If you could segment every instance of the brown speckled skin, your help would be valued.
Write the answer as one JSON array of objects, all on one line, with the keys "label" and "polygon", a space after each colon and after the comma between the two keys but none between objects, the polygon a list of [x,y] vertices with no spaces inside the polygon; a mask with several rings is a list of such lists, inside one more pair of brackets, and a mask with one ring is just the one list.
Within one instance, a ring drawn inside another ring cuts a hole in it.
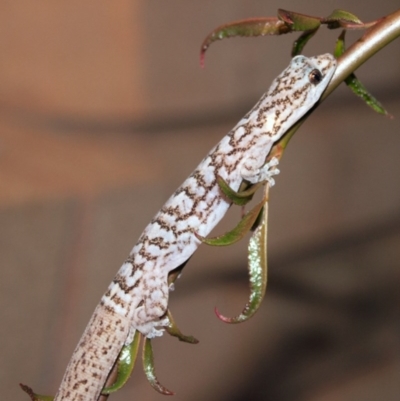
[{"label": "brown speckled skin", "polygon": [[67,372],[73,372],[65,377],[60,387],[55,399],[59,400],[72,401],[95,400],[97,399],[127,337],[129,332],[131,322],[127,318],[106,310],[100,305],[95,310],[75,350],[67,368]]},{"label": "brown speckled skin", "polygon": [[70,361],[54,401],[96,401],[123,345],[130,342],[136,329],[149,338],[162,334],[160,327],[166,324],[165,315],[168,303],[168,273],[185,263],[201,243],[194,233],[206,236],[222,218],[230,206],[230,201],[224,197],[217,183],[217,175],[222,177],[236,191],[244,179],[252,183],[267,180],[272,184],[273,164],[264,166],[266,157],[274,143],[317,102],[330,80],[336,68],[336,60],[329,54],[308,58],[300,56],[293,59],[290,64],[273,82],[269,90],[246,116],[210,152],[193,172],[168,200],[146,228],[102,298],[93,315]]}]

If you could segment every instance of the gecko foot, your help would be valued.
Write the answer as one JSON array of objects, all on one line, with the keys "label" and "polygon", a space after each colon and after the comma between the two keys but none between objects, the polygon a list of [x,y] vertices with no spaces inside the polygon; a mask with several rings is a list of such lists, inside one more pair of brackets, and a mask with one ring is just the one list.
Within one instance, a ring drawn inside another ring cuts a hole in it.
[{"label": "gecko foot", "polygon": [[273,157],[270,161],[263,166],[259,171],[258,178],[259,178],[258,182],[267,181],[271,187],[272,186],[275,185],[275,181],[272,177],[275,175],[279,174],[280,170],[276,167],[279,163],[279,161],[277,157]]},{"label": "gecko foot", "polygon": [[249,162],[249,165],[244,165],[241,174],[244,179],[252,184],[256,184],[262,182],[267,182],[271,186],[275,185],[275,181],[272,177],[280,172],[276,167],[279,163],[278,157],[273,157],[270,161],[265,164],[260,168],[258,168],[253,164]]},{"label": "gecko foot", "polygon": [[169,325],[170,321],[169,321],[168,317],[164,317],[159,320],[142,324],[138,326],[135,326],[134,329],[137,330],[142,333],[145,337],[150,338],[159,337],[163,335],[165,330],[164,327]]}]

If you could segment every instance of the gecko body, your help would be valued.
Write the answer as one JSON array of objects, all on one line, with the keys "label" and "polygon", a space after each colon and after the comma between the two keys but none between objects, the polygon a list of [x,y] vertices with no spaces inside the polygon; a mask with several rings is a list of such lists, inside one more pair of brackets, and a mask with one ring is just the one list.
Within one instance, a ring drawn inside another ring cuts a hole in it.
[{"label": "gecko body", "polygon": [[266,158],[274,143],[316,103],[328,84],[336,68],[336,61],[332,55],[326,54],[309,58],[302,56],[294,57],[290,64],[273,82],[270,88],[253,108],[209,153],[192,173],[168,200],[147,226],[100,301],[84,333],[73,354],[54,401],[96,401],[123,345],[131,343],[136,329],[149,338],[162,334],[162,327],[168,322],[165,318],[168,301],[168,274],[186,262],[202,242],[195,234],[206,237],[225,214],[232,203],[222,193],[217,182],[217,176],[221,176],[236,192],[243,180],[254,183],[266,180],[273,186],[272,175],[276,174],[276,158],[265,164]]}]

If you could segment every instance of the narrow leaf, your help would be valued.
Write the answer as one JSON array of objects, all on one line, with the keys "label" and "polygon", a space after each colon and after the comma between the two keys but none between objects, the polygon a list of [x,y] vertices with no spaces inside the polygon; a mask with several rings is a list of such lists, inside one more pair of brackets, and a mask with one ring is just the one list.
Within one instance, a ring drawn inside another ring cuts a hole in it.
[{"label": "narrow leaf", "polygon": [[33,392],[32,388],[31,388],[28,386],[21,383],[20,384],[21,389],[29,395],[32,401],[53,401],[54,399],[54,397],[52,396],[40,395]]},{"label": "narrow leaf", "polygon": [[268,181],[263,181],[259,182],[250,186],[249,188],[242,191],[237,192],[237,196],[242,198],[253,197],[253,196],[259,188],[263,187],[267,182]]},{"label": "narrow leaf", "polygon": [[[360,82],[354,73],[351,73],[345,80],[346,85],[352,90],[352,92],[362,99],[363,99],[365,103],[378,113],[392,118],[392,115],[388,113],[384,107],[373,95],[369,93],[365,86]],[[343,31],[339,37],[336,43],[334,54],[336,58],[340,57],[345,51],[345,31]]]},{"label": "narrow leaf", "polygon": [[215,246],[227,246],[235,243],[242,239],[251,229],[267,199],[263,199],[263,200],[247,213],[245,215],[236,227],[232,230],[220,236],[212,238],[207,238],[203,237],[196,233],[195,232],[196,237],[204,243],[208,245]]},{"label": "narrow leaf", "polygon": [[375,111],[380,114],[382,114],[390,118],[394,118],[373,95],[368,92],[364,85],[360,82],[353,72],[348,78],[346,78],[345,82],[356,95],[363,99],[365,103],[369,106]]},{"label": "narrow leaf", "polygon": [[353,28],[364,29],[365,25],[358,17],[348,11],[336,9],[327,17],[323,19],[322,23],[327,24],[329,29],[335,29],[340,27],[347,28]]},{"label": "narrow leaf", "polygon": [[334,53],[335,58],[339,58],[345,51],[345,38],[346,32],[344,29],[339,36],[335,46]]},{"label": "narrow leaf", "polygon": [[260,182],[256,184],[251,186],[247,189],[243,191],[234,191],[229,185],[222,177],[218,175],[217,178],[217,182],[220,188],[224,195],[236,205],[242,206],[246,204],[251,201],[255,192],[266,183],[264,182]]},{"label": "narrow leaf", "polygon": [[293,57],[302,53],[303,49],[308,42],[315,34],[318,30],[319,26],[318,27],[312,30],[308,30],[302,33],[298,39],[293,43],[291,56]]},{"label": "narrow leaf", "polygon": [[278,17],[287,24],[289,25],[292,31],[306,31],[318,29],[321,24],[321,18],[307,15],[285,10],[281,9],[278,9]]},{"label": "narrow leaf", "polygon": [[215,41],[237,36],[242,37],[262,36],[271,35],[278,35],[290,32],[291,30],[284,22],[275,17],[267,17],[263,18],[258,18],[246,19],[225,24],[218,27],[209,34],[204,40],[201,46],[200,57],[200,65],[204,68],[204,59],[205,53],[210,45]]},{"label": "narrow leaf", "polygon": [[107,387],[102,390],[102,394],[109,394],[115,392],[124,386],[128,380],[131,375],[137,357],[141,336],[140,332],[136,330],[132,343],[123,347],[118,358],[117,365],[117,377],[115,381],[111,386]]},{"label": "narrow leaf", "polygon": [[227,323],[240,323],[246,321],[254,315],[260,306],[265,294],[267,283],[267,221],[268,209],[267,204],[265,202],[263,218],[261,223],[257,228],[251,237],[248,248],[248,264],[250,280],[250,295],[249,300],[240,314],[233,318],[226,317],[219,313],[217,309],[215,311],[219,319]]},{"label": "narrow leaf", "polygon": [[143,351],[143,365],[145,374],[151,386],[157,391],[162,394],[167,395],[173,395],[174,393],[162,386],[159,382],[155,374],[154,362],[151,341],[149,338],[146,338],[144,342]]},{"label": "narrow leaf", "polygon": [[167,315],[167,316],[169,320],[169,325],[165,326],[165,330],[172,336],[176,337],[181,341],[193,344],[196,344],[200,342],[194,337],[190,335],[188,336],[183,334],[179,329],[176,324],[175,320],[174,320],[170,310],[168,310]]}]

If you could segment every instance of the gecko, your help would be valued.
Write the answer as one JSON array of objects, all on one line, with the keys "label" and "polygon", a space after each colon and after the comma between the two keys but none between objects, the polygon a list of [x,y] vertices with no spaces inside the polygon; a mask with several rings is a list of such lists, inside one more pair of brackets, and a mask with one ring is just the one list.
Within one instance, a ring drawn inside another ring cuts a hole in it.
[{"label": "gecko", "polygon": [[273,176],[279,172],[277,168],[278,158],[273,158],[266,164],[266,159],[272,147],[287,131],[294,124],[310,110],[320,98],[332,77],[337,65],[335,58],[330,53],[307,58],[301,55],[293,58],[288,66],[272,83],[269,89],[256,104],[239,122],[207,155],[193,172],[173,194],[147,226],[113,280],[97,306],[71,358],[54,401],[96,401],[100,395],[106,380],[123,346],[131,343],[137,330],[149,339],[163,334],[163,326],[169,324],[166,315],[169,293],[168,274],[183,265],[202,243],[198,236],[207,236],[229,209],[231,202],[223,193],[217,182],[217,177],[222,177],[233,190],[237,191],[243,181],[252,184],[265,181],[271,186],[275,183]]}]

